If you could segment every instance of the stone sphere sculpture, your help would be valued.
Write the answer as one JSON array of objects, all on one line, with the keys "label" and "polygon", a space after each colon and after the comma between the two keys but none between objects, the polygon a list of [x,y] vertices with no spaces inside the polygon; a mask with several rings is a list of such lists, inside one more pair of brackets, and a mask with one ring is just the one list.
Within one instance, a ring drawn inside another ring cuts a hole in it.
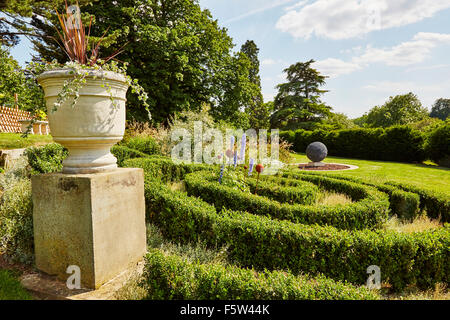
[{"label": "stone sphere sculpture", "polygon": [[327,147],[322,143],[320,142],[314,142],[309,145],[306,150],[306,154],[307,156],[312,162],[317,163],[322,161],[327,157],[328,153]]}]

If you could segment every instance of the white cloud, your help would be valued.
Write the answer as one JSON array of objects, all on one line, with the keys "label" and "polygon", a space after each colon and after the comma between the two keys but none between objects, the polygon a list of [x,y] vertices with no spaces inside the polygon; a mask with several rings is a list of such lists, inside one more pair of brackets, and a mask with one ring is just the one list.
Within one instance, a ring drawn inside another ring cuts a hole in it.
[{"label": "white cloud", "polygon": [[359,0],[318,0],[313,3],[304,6],[297,10],[293,8],[280,18],[276,26],[279,30],[289,33],[297,38],[309,38],[313,35],[326,38],[335,39],[345,39],[359,37],[372,31],[392,28],[415,23],[424,19],[432,17],[436,13],[450,7],[450,0],[367,0],[363,1]]},{"label": "white cloud", "polygon": [[336,77],[354,72],[375,63],[380,63],[389,66],[408,66],[420,63],[426,60],[430,55],[432,49],[440,45],[446,44],[450,44],[450,34],[430,33],[424,33],[422,32],[415,35],[411,41],[404,42],[396,46],[389,48],[375,48],[367,45],[363,54],[354,57],[348,62],[338,59],[330,58],[316,62],[316,67],[325,75],[332,77]]},{"label": "white cloud", "polygon": [[338,59],[330,58],[325,60],[317,61],[314,65],[321,73],[330,77],[333,78],[337,77],[341,75],[349,74],[362,68],[358,64],[350,62],[346,62]]},{"label": "white cloud", "polygon": [[261,65],[265,66],[280,65],[284,65],[288,64],[282,59],[274,60],[269,58],[267,59],[262,60]]},{"label": "white cloud", "polygon": [[380,82],[371,84],[363,86],[363,89],[375,92],[390,94],[405,94],[409,92],[426,92],[429,94],[433,94],[433,96],[438,93],[444,93],[447,89],[449,84],[448,80],[446,83],[427,85],[420,84],[410,81],[382,81]]},{"label": "white cloud", "polygon": [[450,34],[428,33],[419,33],[414,36],[413,41],[409,41],[388,49],[380,49],[369,47],[367,48],[365,53],[359,57],[353,59],[355,63],[366,64],[380,62],[384,63],[389,66],[405,66],[415,64],[424,61],[429,55],[432,49],[441,44],[445,44],[450,43]]},{"label": "white cloud", "polygon": [[276,61],[272,59],[264,59],[261,63],[261,65],[266,66],[268,66],[276,64]]}]

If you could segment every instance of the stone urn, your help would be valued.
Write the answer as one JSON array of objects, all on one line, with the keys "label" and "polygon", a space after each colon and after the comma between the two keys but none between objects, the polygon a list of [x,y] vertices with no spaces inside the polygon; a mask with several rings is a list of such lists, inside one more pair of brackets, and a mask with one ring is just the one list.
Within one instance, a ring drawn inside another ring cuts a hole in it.
[{"label": "stone urn", "polygon": [[65,81],[73,79],[69,69],[62,69],[45,72],[40,75],[37,80],[44,90],[50,129],[54,141],[68,148],[69,154],[63,163],[63,173],[74,174],[88,174],[109,171],[117,168],[117,159],[111,154],[110,150],[113,145],[122,140],[125,130],[125,112],[126,94],[128,87],[125,76],[112,72],[91,70],[86,78],[86,82],[79,91],[79,98],[76,104],[72,107],[73,96],[69,97],[56,111],[52,111]]}]

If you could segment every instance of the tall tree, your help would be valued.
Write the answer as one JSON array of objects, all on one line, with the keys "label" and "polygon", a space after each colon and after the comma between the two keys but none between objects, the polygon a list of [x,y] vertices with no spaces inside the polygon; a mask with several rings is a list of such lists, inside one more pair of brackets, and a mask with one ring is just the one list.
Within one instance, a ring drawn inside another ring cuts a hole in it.
[{"label": "tall tree", "polygon": [[304,63],[300,62],[295,64],[284,70],[287,75],[288,82],[277,86],[278,92],[274,102],[274,112],[271,118],[271,122],[272,126],[289,127],[301,122],[318,121],[330,115],[331,107],[325,105],[320,99],[322,95],[329,91],[320,89],[326,82],[326,76],[322,76],[319,72],[310,66],[316,61],[311,60]]},{"label": "tall tree", "polygon": [[18,100],[18,104],[21,109],[31,111],[38,109],[44,110],[45,106],[43,98],[43,91],[31,77],[26,75],[19,65],[17,61],[11,57],[7,48],[0,46],[0,105],[4,105],[12,107],[16,104],[15,97],[17,94]]},{"label": "tall tree", "polygon": [[260,67],[260,62],[258,57],[259,49],[253,40],[248,40],[241,48],[241,52],[247,56],[250,61],[249,78],[252,94],[245,108],[245,111],[248,115],[251,128],[258,129],[267,128],[270,124],[270,110],[269,105],[265,105],[261,90]]},{"label": "tall tree", "polygon": [[434,104],[431,111],[430,116],[430,117],[435,118],[437,118],[445,121],[450,115],[450,99],[439,98]]},{"label": "tall tree", "polygon": [[29,2],[31,1],[25,0],[21,1],[13,0],[5,0],[0,2],[0,11],[3,15],[0,19],[0,45],[13,46],[19,43],[19,35],[23,34],[22,30],[17,30],[17,28],[22,25],[18,21],[19,16],[30,16],[31,14],[29,7]]},{"label": "tall tree", "polygon": [[382,106],[375,106],[367,115],[366,122],[369,127],[387,127],[397,125],[403,125],[421,121],[428,117],[428,110],[422,106],[421,102],[416,95],[412,93],[410,93],[403,95],[398,95],[394,97],[390,97],[388,101]]},{"label": "tall tree", "polygon": [[[239,68],[240,60],[232,55],[233,44],[225,29],[221,28],[208,10],[202,10],[197,0],[94,0],[80,2],[82,17],[87,23],[93,17],[92,36],[99,37],[107,31],[108,35],[101,55],[108,56],[127,43],[125,50],[117,59],[129,63],[128,73],[131,77],[136,78],[149,94],[149,105],[155,122],[166,122],[170,116],[183,110],[199,110],[204,103],[210,104],[212,110],[216,109],[227,95],[248,96],[242,90],[247,89],[239,83],[229,83],[233,78],[230,74],[232,69],[245,74],[245,68]],[[56,59],[63,63],[66,58],[51,37],[56,35],[53,26],[57,22],[53,10],[48,10],[47,6],[33,8],[37,14],[33,17],[32,24],[42,37],[36,38],[34,45],[40,56],[46,60]],[[128,117],[146,121],[147,115],[137,99],[129,94],[127,107]],[[235,77],[242,79],[242,73],[238,73]]]}]

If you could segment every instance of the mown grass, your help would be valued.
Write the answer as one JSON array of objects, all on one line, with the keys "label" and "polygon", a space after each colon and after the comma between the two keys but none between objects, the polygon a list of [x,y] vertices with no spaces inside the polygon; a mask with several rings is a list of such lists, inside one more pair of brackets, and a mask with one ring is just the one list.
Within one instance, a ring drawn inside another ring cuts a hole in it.
[{"label": "mown grass", "polygon": [[22,287],[19,280],[12,271],[4,270],[0,270],[0,300],[32,300],[32,296]]},{"label": "mown grass", "polygon": [[30,135],[26,138],[22,138],[22,134],[8,133],[0,133],[0,150],[13,149],[18,149],[47,144],[53,141],[52,137],[49,135]]},{"label": "mown grass", "polygon": [[[430,163],[426,164],[412,164],[391,162],[377,161],[360,160],[335,157],[329,157],[323,162],[328,163],[338,163],[356,165],[360,169],[345,171],[340,171],[330,172],[333,174],[338,174],[347,175],[364,178],[370,181],[377,182],[394,181],[407,184],[412,184],[425,189],[442,192],[450,195],[450,168],[439,167]],[[292,154],[292,163],[305,163],[310,162],[304,154]],[[327,175],[327,172],[322,173]]]}]

